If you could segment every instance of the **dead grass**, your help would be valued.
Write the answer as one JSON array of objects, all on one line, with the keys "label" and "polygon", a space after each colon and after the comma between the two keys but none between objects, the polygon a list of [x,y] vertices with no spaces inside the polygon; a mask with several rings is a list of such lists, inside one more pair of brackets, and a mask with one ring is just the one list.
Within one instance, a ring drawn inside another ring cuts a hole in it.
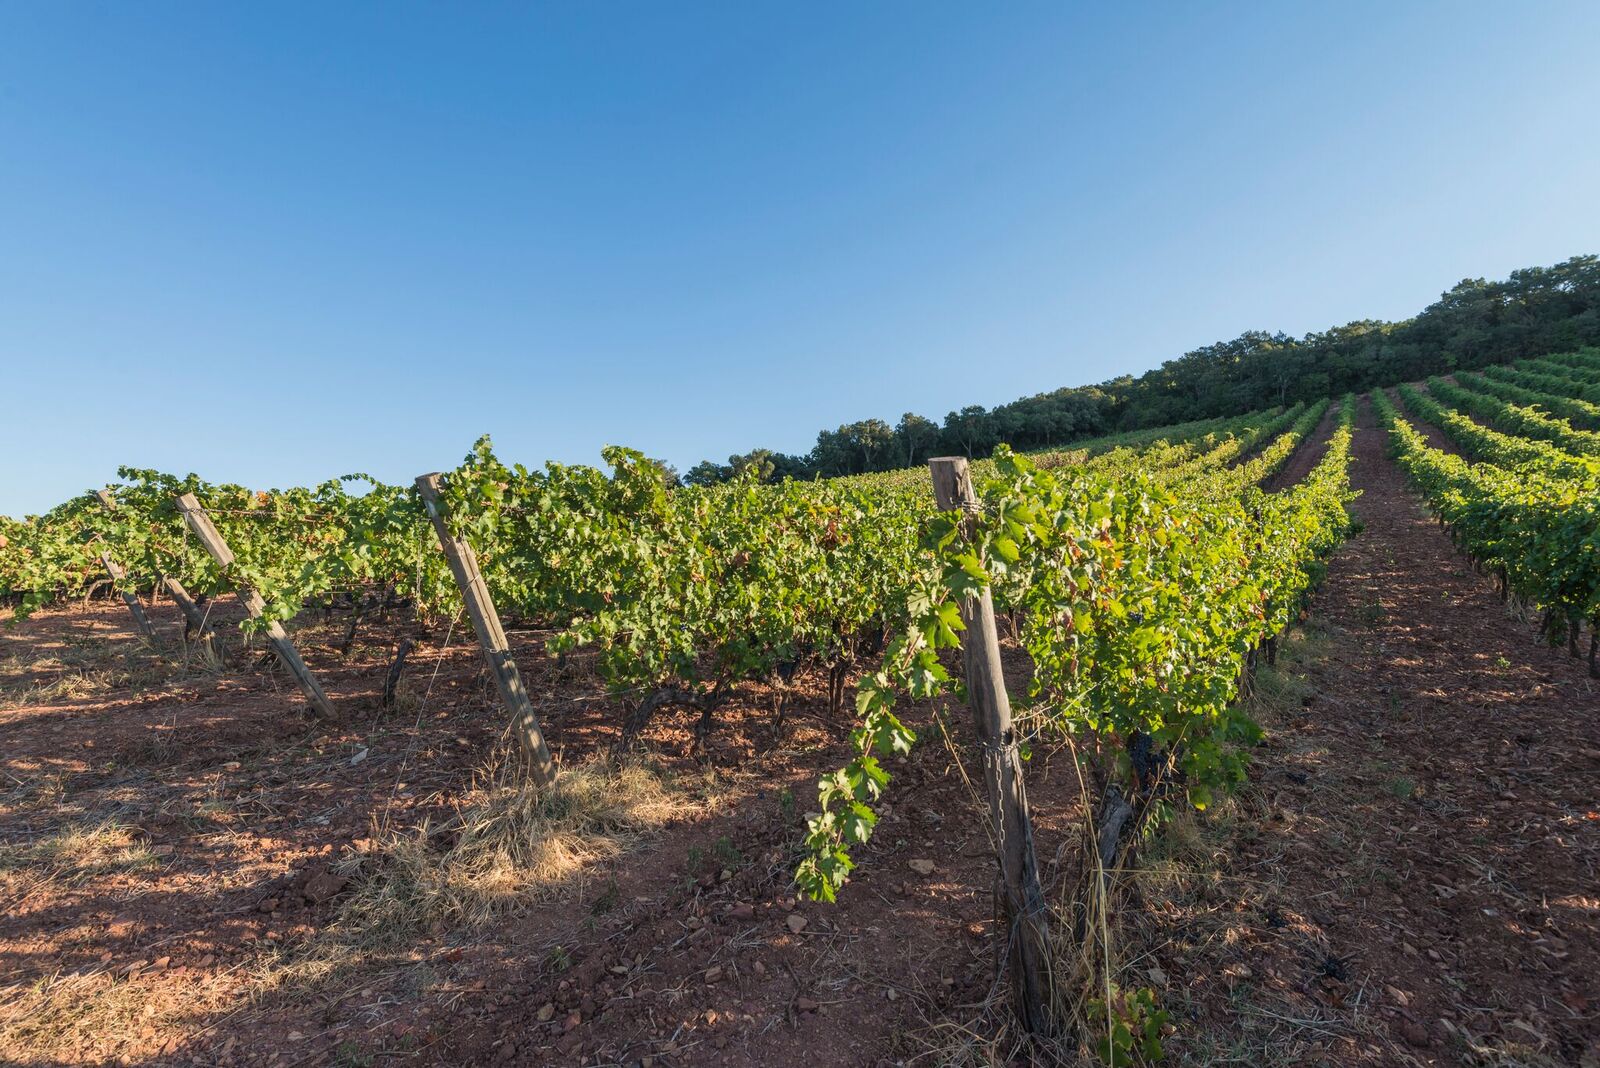
[{"label": "dead grass", "polygon": [[[1238,794],[1203,814],[1184,812],[1161,829],[1145,847],[1135,879],[1147,906],[1128,933],[1128,944],[1138,950],[1127,958],[1123,980],[1129,985],[1150,985],[1162,992],[1178,1027],[1168,1051],[1170,1062],[1195,1068],[1243,1065],[1282,1068],[1303,1064],[1316,1046],[1349,1034],[1351,1024],[1319,1011],[1309,1016],[1252,977],[1232,978],[1226,970],[1241,952],[1236,940],[1241,923],[1276,914],[1273,904],[1282,882],[1269,867],[1247,878],[1227,875],[1223,860],[1236,851],[1238,835],[1261,825],[1273,806],[1254,780]],[[1307,667],[1325,656],[1333,636],[1318,622],[1293,627],[1281,640],[1277,666],[1259,662],[1246,708],[1268,732],[1294,715],[1315,692]],[[1225,1029],[1185,1026],[1185,1018],[1205,1016],[1186,988],[1175,984],[1162,991],[1167,978],[1155,961],[1170,957],[1203,963],[1218,970],[1228,990]],[[1359,1005],[1351,1007],[1360,1029]]]},{"label": "dead grass", "polygon": [[0,697],[8,705],[19,708],[65,700],[81,700],[111,692],[127,682],[127,676],[113,668],[74,665],[58,658],[44,658],[16,666],[10,665],[0,671]]},{"label": "dead grass", "polygon": [[17,709],[65,701],[84,701],[127,689],[138,691],[205,674],[208,670],[198,657],[188,657],[152,648],[135,639],[119,640],[95,637],[72,639],[49,643],[48,652],[41,650],[27,656],[13,655],[0,660],[0,707]]},{"label": "dead grass", "polygon": [[367,849],[347,857],[336,870],[354,881],[357,888],[341,902],[335,919],[306,946],[288,948],[266,963],[257,983],[260,993],[311,989],[349,970],[384,964],[411,948],[419,932],[444,928],[479,930],[503,914],[580,889],[594,865],[618,857],[671,821],[707,807],[705,792],[689,790],[644,763],[616,768],[599,759],[564,768],[554,786],[543,789],[494,782],[467,795],[451,820],[375,835]]},{"label": "dead grass", "polygon": [[216,1011],[228,1003],[235,982],[227,976],[213,976],[197,982],[191,976],[178,983],[166,982],[161,974],[128,978],[104,973],[54,975],[29,984],[0,988],[0,1056],[6,1064],[110,1063],[121,1049],[156,1044],[162,1034],[180,1035],[196,1021]]},{"label": "dead grass", "polygon": [[[150,1038],[160,1029],[194,1017],[221,1002],[209,984],[184,983],[181,994],[169,991],[156,980],[99,973],[51,975],[29,983],[0,988],[0,1057],[6,1064],[50,1064],[107,1057],[137,1040]],[[154,867],[160,862],[139,830],[112,819],[73,822],[33,841],[0,843],[0,903],[7,911],[16,910],[31,893],[48,884],[76,885],[97,876]]]},{"label": "dead grass", "polygon": [[70,824],[44,837],[27,842],[0,842],[0,901],[12,908],[37,887],[47,882],[60,881],[72,885],[97,875],[151,867],[158,863],[148,843],[139,837],[139,832],[113,819]]},{"label": "dead grass", "polygon": [[64,802],[67,795],[67,777],[60,772],[41,774],[24,780],[0,768],[0,781],[4,787],[0,792],[0,818],[9,818],[24,812],[42,809],[56,809]]}]

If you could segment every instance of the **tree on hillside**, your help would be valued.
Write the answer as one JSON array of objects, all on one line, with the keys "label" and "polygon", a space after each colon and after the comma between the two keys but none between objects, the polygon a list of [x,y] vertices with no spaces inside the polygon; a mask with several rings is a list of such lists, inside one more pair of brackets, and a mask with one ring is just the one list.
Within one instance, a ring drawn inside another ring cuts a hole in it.
[{"label": "tree on hillside", "polygon": [[939,426],[929,418],[908,411],[902,415],[894,431],[897,458],[905,468],[916,466],[920,457],[924,459],[939,440]]},{"label": "tree on hillside", "polygon": [[753,475],[757,481],[765,482],[772,481],[775,470],[775,466],[772,451],[765,449],[756,449],[747,454],[731,456],[729,462],[732,477]]},{"label": "tree on hillside", "polygon": [[812,465],[819,473],[830,476],[856,474],[885,469],[893,464],[892,450],[895,444],[895,431],[882,419],[868,419],[840,426],[837,430],[820,432],[811,456]]},{"label": "tree on hillside", "polygon": [[684,484],[692,486],[714,485],[725,481],[732,476],[732,468],[706,459],[694,465],[682,478]]},{"label": "tree on hillside", "polygon": [[989,440],[990,424],[987,410],[981,405],[970,405],[948,413],[944,420],[943,437],[948,446],[970,457],[981,451]]}]

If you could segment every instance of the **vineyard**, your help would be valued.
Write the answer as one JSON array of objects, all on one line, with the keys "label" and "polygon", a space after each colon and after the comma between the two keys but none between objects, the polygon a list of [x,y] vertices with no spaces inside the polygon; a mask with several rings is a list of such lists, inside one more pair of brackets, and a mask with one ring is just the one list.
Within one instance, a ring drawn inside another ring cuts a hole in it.
[{"label": "vineyard", "polygon": [[1342,397],[1083,441],[1072,447],[827,479],[766,481],[752,468],[719,485],[679,486],[643,452],[607,448],[603,467],[509,464],[482,438],[457,466],[398,486],[358,474],[271,492],[137,468],[38,517],[0,520],[0,592],[11,620],[0,639],[0,714],[8,742],[0,793],[0,1061],[22,1064],[1223,1064],[1600,1065],[1600,696],[1600,350],[1586,349]]}]

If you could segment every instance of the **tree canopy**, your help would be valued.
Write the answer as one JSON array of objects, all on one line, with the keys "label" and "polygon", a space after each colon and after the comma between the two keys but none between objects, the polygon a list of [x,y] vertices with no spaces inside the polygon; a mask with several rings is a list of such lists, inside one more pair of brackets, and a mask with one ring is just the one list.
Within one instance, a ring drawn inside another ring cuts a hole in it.
[{"label": "tree canopy", "polygon": [[1505,280],[1464,279],[1413,318],[1398,322],[1362,320],[1295,338],[1281,332],[1253,331],[1191,351],[1139,376],[1125,376],[1096,385],[1056,389],[995,407],[968,405],[947,414],[941,422],[907,411],[893,427],[875,417],[821,431],[811,452],[795,456],[762,449],[730,457],[727,465],[705,461],[688,471],[685,482],[720,482],[754,465],[763,478],[835,476],[912,466],[935,454],[983,455],[1001,441],[1023,450],[1063,445],[1103,433],[1159,426],[1285,405],[1600,343],[1600,257],[1583,254],[1552,266],[1516,270]]}]

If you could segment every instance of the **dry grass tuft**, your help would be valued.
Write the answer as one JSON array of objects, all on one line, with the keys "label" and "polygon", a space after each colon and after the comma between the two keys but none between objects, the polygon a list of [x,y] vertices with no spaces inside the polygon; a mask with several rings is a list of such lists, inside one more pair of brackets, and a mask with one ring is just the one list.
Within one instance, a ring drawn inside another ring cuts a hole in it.
[{"label": "dry grass tuft", "polygon": [[0,660],[0,708],[17,709],[56,703],[86,701],[129,689],[136,690],[162,686],[178,680],[215,675],[218,671],[198,658],[163,647],[153,648],[136,639],[72,638],[51,644],[26,655],[12,655]]},{"label": "dry grass tuft", "polygon": [[565,768],[552,788],[494,785],[473,791],[449,821],[378,835],[369,848],[344,860],[338,871],[356,881],[356,890],[341,903],[336,919],[313,942],[298,950],[288,950],[261,975],[261,990],[304,988],[408,948],[419,931],[441,926],[478,929],[502,914],[577,888],[592,865],[621,855],[651,832],[701,806],[656,770],[637,763],[617,768],[598,760]]},{"label": "dry grass tuft", "polygon": [[0,843],[0,903],[13,908],[34,889],[47,882],[60,880],[72,885],[96,875],[151,867],[158,863],[147,842],[141,839],[138,831],[111,818],[95,822],[72,823],[45,837],[22,843]]},{"label": "dry grass tuft", "polygon": [[107,693],[128,682],[128,675],[111,668],[68,663],[55,658],[47,658],[19,664],[14,669],[0,673],[0,699],[17,708],[63,701],[81,700]]},{"label": "dry grass tuft", "polygon": [[620,855],[645,833],[688,811],[687,800],[674,795],[661,775],[639,764],[613,770],[598,762],[567,768],[549,789],[496,786],[472,794],[450,822],[389,835],[372,853],[356,855],[343,873],[361,877],[361,889],[348,906],[364,918],[379,917],[383,926],[414,929],[435,922],[474,927],[483,925],[505,909],[552,895],[592,864]]}]

